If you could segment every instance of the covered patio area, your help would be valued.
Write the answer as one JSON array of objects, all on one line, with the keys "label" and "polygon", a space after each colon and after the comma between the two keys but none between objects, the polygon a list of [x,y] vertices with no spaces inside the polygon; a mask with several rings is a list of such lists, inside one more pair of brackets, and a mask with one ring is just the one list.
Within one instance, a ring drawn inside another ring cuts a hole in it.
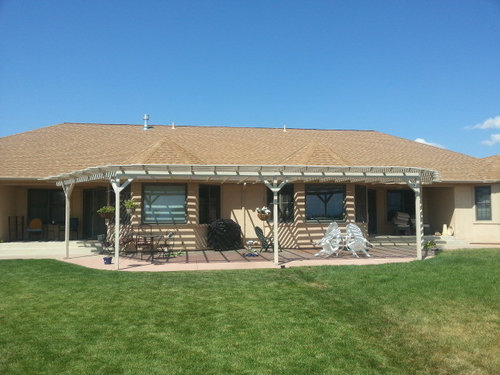
[{"label": "covered patio area", "polygon": [[[376,184],[403,184],[408,186],[414,191],[415,199],[416,254],[412,258],[422,259],[423,240],[422,203],[421,196],[422,184],[439,180],[439,174],[432,170],[408,167],[312,166],[238,165],[130,165],[126,166],[109,166],[92,168],[45,178],[63,188],[66,198],[65,228],[66,258],[70,257],[68,244],[69,240],[70,198],[75,184],[92,181],[109,180],[115,194],[114,241],[114,268],[120,270],[120,192],[134,181],[139,182],[149,181],[154,183],[187,181],[192,184],[209,181],[222,184],[231,183],[244,189],[249,184],[262,184],[268,188],[272,196],[272,218],[267,224],[274,243],[272,257],[258,256],[259,261],[272,262],[273,267],[280,267],[284,261],[290,261],[295,257],[299,260],[304,260],[313,255],[304,250],[302,255],[278,252],[278,242],[280,226],[278,206],[280,190],[287,184],[329,183],[348,184],[352,190],[355,183]],[[178,200],[170,203],[176,209],[171,209],[166,205],[162,206],[168,217],[169,222],[176,223],[176,216],[181,224],[188,224],[187,216],[192,219],[192,223],[200,225],[197,209],[198,193],[191,194],[191,201],[187,198],[186,185],[177,185],[173,186],[182,191]],[[335,191],[344,197],[337,199],[341,210],[354,219],[354,206],[349,203],[345,203],[346,185],[342,185]],[[303,225],[309,226],[319,220],[304,217],[303,213],[299,213],[300,220],[294,222],[293,231],[298,233]],[[326,204],[335,193],[328,192],[327,196],[318,196],[324,204],[324,224],[330,221],[336,214],[327,211]],[[158,217],[140,217],[139,224],[147,223],[152,220],[155,224],[159,224]],[[304,199],[297,196],[293,199],[304,205]],[[316,235],[320,236],[324,229],[320,228]],[[149,184],[148,188],[154,190],[156,185]],[[314,238],[304,238],[311,244]],[[194,231],[184,226],[195,237]],[[342,215],[338,219],[345,220],[346,216]],[[138,188],[144,193],[144,186]],[[198,185],[190,185],[192,190]],[[233,216],[235,211],[231,211],[229,216]],[[144,206],[141,213],[146,213]],[[238,202],[235,207],[244,203]],[[354,199],[354,190],[351,195]]]}]

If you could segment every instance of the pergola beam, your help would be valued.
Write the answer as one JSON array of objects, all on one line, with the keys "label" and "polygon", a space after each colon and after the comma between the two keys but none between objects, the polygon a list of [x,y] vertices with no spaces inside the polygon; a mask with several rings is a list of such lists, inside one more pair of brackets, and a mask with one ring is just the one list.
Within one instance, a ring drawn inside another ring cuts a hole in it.
[{"label": "pergola beam", "polygon": [[264,184],[272,191],[273,195],[273,242],[274,264],[279,266],[279,231],[278,224],[279,226],[278,209],[278,194],[281,189],[288,181],[287,178],[279,183],[276,179],[271,183],[267,180],[263,180]]},{"label": "pergola beam", "polygon": [[65,248],[66,254],[65,258],[69,258],[69,248],[70,226],[70,200],[72,192],[74,187],[74,183],[69,183],[71,184],[62,184],[62,186],[65,196]]},{"label": "pergola beam", "polygon": [[424,230],[423,223],[423,214],[421,194],[421,182],[420,177],[416,177],[412,179],[408,178],[407,177],[406,181],[410,188],[414,191],[415,197],[415,225],[416,237],[417,259],[422,261],[423,237]]},{"label": "pergola beam", "polygon": [[436,171],[414,167],[380,166],[321,166],[235,165],[159,165],[135,164],[133,165],[126,165],[94,167],[50,177],[45,178],[42,180],[55,180],[58,185],[108,179],[114,177],[139,179],[137,178],[170,179],[207,180],[206,179],[216,180],[229,178],[237,180],[244,179],[256,182],[266,179],[277,179],[282,180],[286,178],[290,181],[304,181],[310,179],[340,179],[344,181],[366,181],[374,183],[392,183],[401,182],[408,178],[419,177],[422,183],[431,183],[439,180],[439,175]]},{"label": "pergola beam", "polygon": [[127,187],[132,181],[132,179],[129,179],[122,184],[121,183],[120,178],[110,178],[110,182],[113,188],[115,195],[115,220],[114,231],[115,259],[115,269],[119,271],[119,247],[120,243],[119,239],[120,227],[120,195],[121,191]]}]

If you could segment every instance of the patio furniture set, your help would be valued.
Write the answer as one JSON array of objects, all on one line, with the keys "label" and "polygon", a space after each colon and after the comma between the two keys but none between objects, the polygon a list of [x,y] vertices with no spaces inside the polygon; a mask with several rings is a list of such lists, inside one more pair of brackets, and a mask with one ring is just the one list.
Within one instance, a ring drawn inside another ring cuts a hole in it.
[{"label": "patio furniture set", "polygon": [[[154,262],[155,255],[158,256],[166,257],[172,253],[175,233],[171,231],[163,233],[159,228],[153,232],[152,226],[148,225],[135,226],[131,225],[122,229],[120,237],[120,254],[126,256],[134,256],[140,254],[142,260],[145,253]],[[111,255],[114,254],[114,236],[102,234],[98,236],[98,241],[101,243],[103,251]]]},{"label": "patio furniture set", "polygon": [[357,253],[360,252],[364,253],[368,257],[370,257],[367,247],[373,247],[373,245],[364,237],[360,228],[356,224],[350,223],[346,225],[346,235],[342,234],[341,230],[336,222],[331,222],[326,231],[324,237],[320,240],[313,243],[324,248],[314,255],[328,257],[334,255],[334,254],[338,256],[340,251],[342,250],[351,252],[355,257],[359,258]]}]

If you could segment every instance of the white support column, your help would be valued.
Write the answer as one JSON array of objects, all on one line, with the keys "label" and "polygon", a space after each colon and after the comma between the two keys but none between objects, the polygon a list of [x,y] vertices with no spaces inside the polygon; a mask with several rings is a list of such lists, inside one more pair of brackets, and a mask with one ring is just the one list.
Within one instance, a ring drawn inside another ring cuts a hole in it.
[{"label": "white support column", "polygon": [[66,254],[65,258],[69,258],[69,247],[70,227],[70,199],[73,189],[74,185],[73,183],[67,184],[62,183],[62,187],[65,195],[65,246]]},{"label": "white support column", "polygon": [[415,217],[416,221],[415,226],[416,236],[417,258],[418,260],[422,260],[423,238],[424,229],[423,224],[422,194],[421,181],[420,177],[416,177],[413,181],[409,179],[406,180],[407,183],[414,192],[415,194]]},{"label": "white support column", "polygon": [[274,264],[277,265],[279,264],[279,230],[278,225],[279,227],[278,208],[278,194],[281,189],[289,180],[285,180],[278,184],[278,181],[275,179],[272,184],[268,181],[264,180],[265,185],[273,192],[273,230],[274,260]]},{"label": "white support column", "polygon": [[125,188],[131,183],[133,179],[129,179],[122,184],[121,183],[120,178],[111,178],[110,181],[114,191],[115,195],[115,227],[114,225],[115,237],[114,241],[115,247],[115,269],[119,271],[119,255],[120,235],[119,237],[120,229],[120,195],[121,191]]}]

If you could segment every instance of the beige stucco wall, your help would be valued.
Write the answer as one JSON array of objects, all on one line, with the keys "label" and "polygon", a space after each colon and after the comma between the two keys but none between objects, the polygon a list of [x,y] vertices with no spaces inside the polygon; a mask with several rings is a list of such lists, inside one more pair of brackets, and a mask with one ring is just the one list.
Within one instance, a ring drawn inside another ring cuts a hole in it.
[{"label": "beige stucco wall", "polygon": [[453,223],[455,231],[455,237],[466,240],[472,243],[483,244],[500,243],[500,184],[490,184],[491,188],[492,214],[492,220],[484,221],[476,221],[475,192],[474,187],[479,185],[463,185],[455,186],[455,211],[453,217]]},{"label": "beige stucco wall", "polygon": [[8,241],[9,238],[8,233],[8,216],[16,216],[15,192],[15,188],[10,186],[0,186],[0,208],[1,212],[0,217],[0,241]]},{"label": "beige stucco wall", "polygon": [[[267,236],[273,232],[272,222],[261,221],[258,217],[255,209],[266,204],[267,196],[267,187],[263,184],[235,184],[227,183],[221,185],[221,218],[230,218],[239,224],[242,229],[244,240],[257,240],[254,228],[259,225]],[[294,184],[295,203],[294,207],[295,223],[283,223],[278,227],[281,247],[298,248],[312,248],[312,242],[322,237],[329,223],[325,222],[305,222],[305,184]],[[185,182],[187,186],[187,224],[181,224],[159,225],[155,230],[165,233],[173,230],[176,234],[175,249],[180,250],[206,249],[206,235],[207,225],[198,224],[198,197],[199,183]],[[346,211],[350,220],[354,220],[354,204],[353,199],[354,185],[348,184],[346,188]],[[131,187],[133,199],[140,204],[142,192],[142,183],[134,182]],[[141,213],[138,209],[132,220],[133,225],[141,225]],[[340,223],[341,228],[346,224]]]},{"label": "beige stucco wall", "polygon": [[[8,241],[9,237],[9,233],[8,216],[23,216],[24,222],[23,234],[28,224],[28,189],[56,189],[58,188],[54,185],[32,183],[25,185],[17,185],[13,184],[5,185],[0,185],[0,240]],[[77,217],[79,220],[78,237],[81,237],[82,233],[83,199],[83,187],[76,186],[73,191],[71,198],[71,212],[70,217]]]},{"label": "beige stucco wall", "polygon": [[[500,243],[500,184],[492,184],[492,221],[475,221],[474,185],[435,186],[425,187],[423,195],[424,205],[424,222],[431,224],[433,231],[441,231],[443,222],[454,227],[456,237],[474,243]],[[254,227],[261,226],[266,234],[272,234],[272,222],[263,222],[258,218],[254,208],[266,205],[267,189],[264,184],[233,184],[227,183],[221,185],[221,214],[223,218],[231,218],[240,224],[245,239],[256,239]],[[283,247],[310,248],[312,242],[322,237],[328,223],[305,222],[305,184],[294,184],[295,199],[295,223],[280,223],[280,242]],[[205,238],[207,225],[198,225],[198,183],[186,181],[187,191],[187,223],[176,225],[160,225],[161,231],[176,231],[176,249],[201,249],[206,248]],[[27,221],[27,204],[28,188],[55,188],[54,185],[32,183],[23,185],[0,184],[0,240],[8,241],[8,216],[24,216]],[[393,234],[393,224],[387,221],[386,204],[387,189],[394,189],[394,186],[369,186],[377,191],[377,211],[378,233]],[[83,184],[75,186],[71,200],[71,217],[79,218],[79,237],[82,237],[83,209],[83,190],[97,186],[93,184]],[[348,221],[354,221],[354,184],[347,184],[346,189],[346,210]],[[131,184],[132,195],[136,202],[141,203],[142,183],[136,181]],[[140,210],[137,210],[132,223],[141,224]],[[341,228],[346,224],[340,223]],[[363,223],[359,223],[365,230]]]},{"label": "beige stucco wall", "polygon": [[424,213],[424,222],[430,225],[430,230],[432,234],[437,232],[442,233],[443,223],[448,227],[454,227],[454,223],[453,219],[455,198],[454,195],[454,187],[426,187],[423,189]]}]

